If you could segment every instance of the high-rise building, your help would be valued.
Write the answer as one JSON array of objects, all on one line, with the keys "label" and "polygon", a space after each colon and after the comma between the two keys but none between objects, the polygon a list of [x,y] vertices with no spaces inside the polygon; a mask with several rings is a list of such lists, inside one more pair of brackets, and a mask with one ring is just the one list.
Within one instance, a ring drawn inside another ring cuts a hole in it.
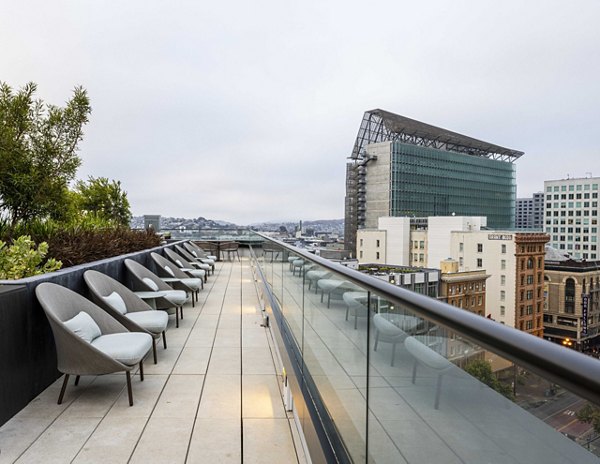
[{"label": "high-rise building", "polygon": [[575,259],[594,260],[600,260],[600,254],[597,247],[600,240],[598,225],[599,216],[598,200],[600,177],[579,178],[544,181],[545,205],[544,206],[545,232],[549,234],[551,246],[562,252],[567,253]]},{"label": "high-rise building", "polygon": [[365,112],[351,156],[351,162],[347,164],[346,191],[345,241],[347,249],[353,252],[356,248],[356,231],[361,228],[375,228],[380,216],[410,216],[414,217],[462,215],[487,216],[488,226],[494,228],[514,228],[516,189],[516,172],[514,163],[523,153],[469,137],[382,110],[378,109]]},{"label": "high-rise building", "polygon": [[516,203],[515,228],[520,229],[524,229],[543,230],[544,194],[543,192],[536,192],[529,198],[517,198]]}]

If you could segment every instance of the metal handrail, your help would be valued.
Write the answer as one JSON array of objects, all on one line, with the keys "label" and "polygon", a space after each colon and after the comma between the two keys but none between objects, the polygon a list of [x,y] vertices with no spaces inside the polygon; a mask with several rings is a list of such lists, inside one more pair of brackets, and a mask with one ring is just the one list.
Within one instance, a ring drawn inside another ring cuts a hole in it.
[{"label": "metal handrail", "polygon": [[432,321],[454,331],[475,343],[551,381],[600,406],[600,361],[594,358],[561,346],[440,301],[399,287],[320,257],[299,248],[288,245],[256,231],[258,235],[284,249],[335,273],[393,303],[407,307],[422,318]]}]

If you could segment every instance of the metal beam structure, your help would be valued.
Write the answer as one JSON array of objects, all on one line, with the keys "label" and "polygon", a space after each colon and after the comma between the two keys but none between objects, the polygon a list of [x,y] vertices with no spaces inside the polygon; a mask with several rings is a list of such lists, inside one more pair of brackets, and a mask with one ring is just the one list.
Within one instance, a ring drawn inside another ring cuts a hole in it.
[{"label": "metal beam structure", "polygon": [[370,144],[388,141],[395,141],[420,146],[433,148],[509,162],[513,162],[525,153],[510,149],[479,140],[389,112],[379,109],[365,111],[351,156],[352,159],[359,159],[363,157],[366,146]]}]

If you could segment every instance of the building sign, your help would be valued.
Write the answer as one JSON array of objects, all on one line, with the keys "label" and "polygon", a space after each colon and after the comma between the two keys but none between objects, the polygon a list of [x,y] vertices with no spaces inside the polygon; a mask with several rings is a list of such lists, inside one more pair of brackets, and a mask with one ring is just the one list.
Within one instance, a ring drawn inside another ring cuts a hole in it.
[{"label": "building sign", "polygon": [[509,241],[513,239],[513,235],[511,234],[488,234],[488,240],[509,240]]},{"label": "building sign", "polygon": [[588,305],[589,295],[585,294],[582,294],[582,326],[581,335],[583,336],[587,336],[588,334]]}]

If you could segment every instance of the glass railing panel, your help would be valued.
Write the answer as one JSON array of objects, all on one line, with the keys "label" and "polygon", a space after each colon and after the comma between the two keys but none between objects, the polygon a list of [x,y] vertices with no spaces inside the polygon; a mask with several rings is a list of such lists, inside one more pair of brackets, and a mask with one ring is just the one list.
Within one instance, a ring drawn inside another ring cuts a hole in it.
[{"label": "glass railing panel", "polygon": [[551,428],[552,422],[544,419],[555,413],[568,413],[567,404],[578,405],[577,398],[568,392],[552,406],[547,405],[553,387],[551,383],[478,346],[459,334],[425,319],[401,304],[395,304],[372,293],[371,330],[369,360],[369,462],[473,462],[502,463],[511,462],[530,463],[597,462],[597,458],[564,435],[562,427],[573,426],[573,417],[561,420],[559,428]]},{"label": "glass railing panel", "polygon": [[303,351],[305,371],[310,377],[315,385],[331,420],[345,444],[348,453],[355,462],[364,462],[366,457],[366,391],[368,318],[362,317],[361,310],[353,311],[364,303],[356,303],[366,294],[362,288],[353,284],[340,275],[307,261],[304,265],[304,273],[301,281],[304,289],[304,340]]},{"label": "glass railing panel", "polygon": [[[272,259],[271,283],[293,337],[300,348],[302,370],[306,383],[313,386],[329,422],[354,462],[452,462],[527,463],[598,462],[600,441],[592,423],[582,422],[577,414],[587,403],[573,393],[474,343],[468,335],[459,333],[424,317],[426,313],[437,320],[459,320],[463,316],[440,317],[442,307],[431,298],[432,307],[428,307],[427,300],[402,299],[381,289],[381,295],[372,290],[378,286],[365,282],[362,286],[336,270],[336,265],[316,264],[308,257],[283,246],[281,256]],[[515,352],[526,351],[528,334],[514,332],[525,349],[513,344]],[[600,422],[600,409],[588,410],[589,422]],[[457,325],[479,327],[479,316],[468,315],[478,321]],[[478,331],[482,344],[489,344],[484,331]],[[270,265],[263,256],[262,264]]]}]

